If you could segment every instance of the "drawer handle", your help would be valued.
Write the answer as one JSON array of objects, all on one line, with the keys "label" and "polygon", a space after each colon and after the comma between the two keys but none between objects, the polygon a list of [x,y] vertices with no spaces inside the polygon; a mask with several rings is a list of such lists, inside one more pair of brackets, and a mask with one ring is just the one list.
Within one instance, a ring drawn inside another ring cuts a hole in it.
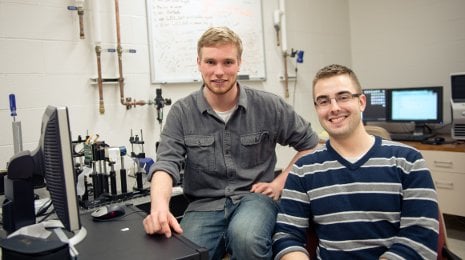
[{"label": "drawer handle", "polygon": [[447,182],[439,181],[435,181],[435,184],[436,188],[441,189],[453,189],[453,182]]},{"label": "drawer handle", "polygon": [[443,168],[452,168],[453,166],[453,162],[449,161],[438,161],[434,160],[434,164],[436,167]]}]

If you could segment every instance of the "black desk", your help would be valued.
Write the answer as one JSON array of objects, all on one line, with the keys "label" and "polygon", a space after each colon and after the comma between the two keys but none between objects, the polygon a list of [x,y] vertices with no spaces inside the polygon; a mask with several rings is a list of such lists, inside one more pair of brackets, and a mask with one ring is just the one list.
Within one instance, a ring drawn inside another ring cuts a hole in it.
[{"label": "black desk", "polygon": [[126,213],[124,217],[108,222],[94,222],[89,213],[81,215],[81,223],[87,230],[87,237],[76,246],[79,255],[78,260],[97,259],[111,259],[113,260],[122,259],[208,259],[208,253],[206,249],[202,248],[180,235],[174,235],[168,239],[160,235],[150,236],[146,234],[143,228],[142,221],[147,214],[134,206],[125,206]]}]

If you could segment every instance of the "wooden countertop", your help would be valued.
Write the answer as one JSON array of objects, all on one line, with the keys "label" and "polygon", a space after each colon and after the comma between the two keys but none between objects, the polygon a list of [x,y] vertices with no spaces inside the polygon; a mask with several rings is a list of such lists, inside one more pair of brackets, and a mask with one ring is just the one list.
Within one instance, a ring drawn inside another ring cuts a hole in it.
[{"label": "wooden countertop", "polygon": [[430,144],[424,144],[420,142],[404,141],[401,142],[404,143],[414,147],[419,150],[423,150],[442,151],[461,152],[465,152],[465,141],[451,140],[447,140],[446,138],[446,142],[443,144],[436,145]]},{"label": "wooden countertop", "polygon": [[[461,152],[465,153],[465,140],[455,140],[448,136],[440,135],[445,138],[445,143],[436,145],[432,144],[425,144],[420,142],[412,141],[399,141],[410,146],[414,147],[419,150],[441,151],[460,152]],[[322,144],[326,142],[326,140],[322,139],[320,139],[319,143]]]}]

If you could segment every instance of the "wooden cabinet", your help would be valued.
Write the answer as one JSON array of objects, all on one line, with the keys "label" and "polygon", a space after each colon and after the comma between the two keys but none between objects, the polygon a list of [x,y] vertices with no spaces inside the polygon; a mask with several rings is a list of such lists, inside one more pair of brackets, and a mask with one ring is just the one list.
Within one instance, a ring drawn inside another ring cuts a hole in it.
[{"label": "wooden cabinet", "polygon": [[420,150],[432,174],[432,176],[438,195],[439,204],[442,212],[448,214],[464,216],[465,218],[465,144],[429,145],[411,142],[408,142],[408,144]]},{"label": "wooden cabinet", "polygon": [[465,153],[455,152],[429,151],[423,149],[421,152],[425,159],[427,164],[431,171],[432,175],[438,195],[440,207],[443,213],[456,215],[465,216]]}]

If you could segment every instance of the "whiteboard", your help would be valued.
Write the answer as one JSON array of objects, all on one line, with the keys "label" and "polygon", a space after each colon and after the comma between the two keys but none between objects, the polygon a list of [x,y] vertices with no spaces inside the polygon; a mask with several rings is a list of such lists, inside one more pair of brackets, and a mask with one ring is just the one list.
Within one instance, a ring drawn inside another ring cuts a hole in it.
[{"label": "whiteboard", "polygon": [[151,76],[151,83],[167,83],[200,82],[201,76],[196,64],[197,54],[197,42],[204,31],[213,26],[227,26],[239,35],[243,43],[243,51],[241,68],[239,74],[239,79],[246,80],[266,80],[262,11],[261,0],[147,0],[147,10]]}]

